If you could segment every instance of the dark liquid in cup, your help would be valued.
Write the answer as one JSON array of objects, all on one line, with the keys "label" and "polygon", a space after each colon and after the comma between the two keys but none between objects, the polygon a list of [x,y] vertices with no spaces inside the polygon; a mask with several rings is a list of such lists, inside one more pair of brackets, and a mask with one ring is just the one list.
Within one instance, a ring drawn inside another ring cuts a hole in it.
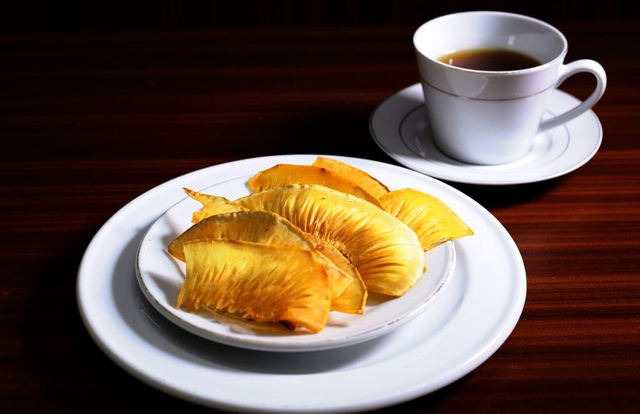
[{"label": "dark liquid in cup", "polygon": [[501,49],[468,49],[456,51],[442,56],[437,60],[447,64],[463,68],[487,71],[508,71],[519,70],[537,66],[542,63],[534,58],[525,54],[509,50]]}]

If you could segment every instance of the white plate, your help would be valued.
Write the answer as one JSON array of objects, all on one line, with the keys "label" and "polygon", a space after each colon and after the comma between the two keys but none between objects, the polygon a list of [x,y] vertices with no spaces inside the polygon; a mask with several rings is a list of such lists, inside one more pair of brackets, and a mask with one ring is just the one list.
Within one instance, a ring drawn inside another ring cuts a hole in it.
[{"label": "white plate", "polygon": [[456,265],[453,275],[438,300],[421,315],[387,335],[356,345],[323,351],[288,353],[263,352],[222,345],[185,332],[156,311],[140,290],[135,273],[136,249],[148,228],[170,207],[182,199],[181,187],[201,188],[248,174],[279,162],[309,163],[316,155],[290,155],[243,160],[203,169],[177,178],[148,191],[125,206],[106,222],[88,246],[79,269],[77,288],[78,305],[83,322],[98,346],[119,366],[140,380],[173,396],[210,407],[235,411],[296,412],[335,412],[376,409],[419,397],[456,381],[486,361],[503,343],[515,327],[524,306],[526,291],[525,269],[518,248],[507,232],[495,218],[474,200],[445,184],[404,168],[360,159],[335,157],[360,167],[393,186],[403,185],[432,193],[450,205],[475,231],[474,236],[456,240]]},{"label": "white plate", "polygon": [[[170,320],[193,333],[212,340],[234,346],[267,351],[307,351],[327,349],[350,345],[372,339],[387,333],[414,318],[426,310],[435,299],[453,271],[455,263],[455,251],[453,242],[446,243],[428,252],[426,256],[427,273],[402,297],[391,300],[369,300],[363,315],[350,315],[332,311],[325,328],[317,334],[304,334],[288,332],[265,331],[253,324],[234,319],[233,323],[213,319],[210,314],[192,313],[176,309],[175,304],[186,274],[185,264],[167,254],[167,244],[192,225],[192,213],[203,206],[188,196],[161,216],[151,227],[141,242],[136,263],[138,280],[143,292],[157,310]],[[195,189],[205,193],[221,196],[231,200],[250,194],[246,184],[251,175],[242,175],[203,189]]]},{"label": "white plate", "polygon": [[[426,118],[421,84],[414,84],[391,96],[376,108],[370,117],[370,131],[377,145],[390,156],[401,164],[418,172],[448,181],[475,184],[499,185],[522,184],[546,180],[566,174],[582,166],[596,154],[602,142],[602,128],[599,120],[591,109],[567,123],[537,135],[531,152],[521,159],[507,164],[488,166],[466,164],[448,157],[438,150],[430,135]],[[546,117],[563,112],[577,105],[580,101],[563,91],[555,90],[551,97]]]}]

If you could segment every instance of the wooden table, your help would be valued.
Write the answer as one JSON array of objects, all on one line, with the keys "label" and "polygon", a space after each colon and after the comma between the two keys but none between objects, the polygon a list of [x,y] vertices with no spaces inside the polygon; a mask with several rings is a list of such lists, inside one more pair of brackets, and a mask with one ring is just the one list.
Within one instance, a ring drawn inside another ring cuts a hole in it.
[{"label": "wooden table", "polygon": [[[205,409],[167,395],[135,379],[116,366],[92,341],[79,317],[75,295],[77,268],[87,245],[106,220],[130,200],[169,179],[203,167],[257,156],[304,153],[344,155],[397,164],[372,141],[367,122],[376,105],[397,91],[418,81],[410,37],[415,27],[372,27],[364,28],[91,33],[0,36],[0,116],[2,201],[0,219],[2,271],[0,278],[0,412],[56,412],[119,411],[124,407],[194,412]],[[462,379],[431,394],[402,404],[403,412],[446,413],[583,412],[640,413],[640,269],[640,56],[635,42],[640,34],[634,22],[555,23],[569,37],[569,60],[592,58],[602,63],[609,75],[608,90],[595,108],[604,130],[604,142],[591,162],[563,177],[534,184],[507,186],[452,185],[475,199],[498,218],[519,246],[527,271],[528,295],[520,321],[507,341],[488,361]],[[585,75],[569,80],[563,89],[583,99],[591,89],[594,81]]]}]

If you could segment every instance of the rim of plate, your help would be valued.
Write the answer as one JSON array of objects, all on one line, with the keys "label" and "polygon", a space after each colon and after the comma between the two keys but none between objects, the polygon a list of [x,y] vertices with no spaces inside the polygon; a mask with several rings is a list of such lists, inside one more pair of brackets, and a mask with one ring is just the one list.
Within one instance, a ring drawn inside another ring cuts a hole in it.
[{"label": "rim of plate", "polygon": [[[426,263],[427,271],[406,294],[401,297],[380,302],[373,305],[368,303],[363,315],[349,315],[332,311],[327,325],[321,332],[314,334],[301,334],[293,332],[267,333],[251,332],[252,324],[239,322],[233,325],[217,321],[201,313],[191,313],[175,308],[174,304],[185,273],[185,265],[167,254],[166,241],[175,238],[191,225],[191,214],[202,205],[187,196],[164,212],[148,229],[138,246],[135,265],[137,280],[145,296],[157,311],[169,320],[187,331],[207,339],[228,345],[263,351],[284,352],[297,352],[323,350],[352,345],[370,340],[386,334],[415,318],[427,309],[445,287],[454,270],[456,258],[454,242],[449,241],[426,253]],[[224,182],[225,186],[244,185],[246,177],[238,177]],[[216,195],[215,184],[199,191]]]}]

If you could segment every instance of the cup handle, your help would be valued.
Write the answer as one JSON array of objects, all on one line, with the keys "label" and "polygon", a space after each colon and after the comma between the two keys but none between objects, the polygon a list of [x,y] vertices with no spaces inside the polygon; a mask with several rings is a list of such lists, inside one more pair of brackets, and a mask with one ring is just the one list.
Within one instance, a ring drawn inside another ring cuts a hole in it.
[{"label": "cup handle", "polygon": [[566,79],[575,74],[583,72],[591,73],[595,76],[597,83],[595,89],[589,97],[578,105],[564,113],[545,120],[540,125],[539,132],[541,132],[565,123],[578,116],[592,107],[597,103],[602,96],[605,90],[607,82],[606,74],[604,69],[598,62],[588,59],[583,59],[572,62],[561,67],[559,79],[553,88],[558,88]]}]

